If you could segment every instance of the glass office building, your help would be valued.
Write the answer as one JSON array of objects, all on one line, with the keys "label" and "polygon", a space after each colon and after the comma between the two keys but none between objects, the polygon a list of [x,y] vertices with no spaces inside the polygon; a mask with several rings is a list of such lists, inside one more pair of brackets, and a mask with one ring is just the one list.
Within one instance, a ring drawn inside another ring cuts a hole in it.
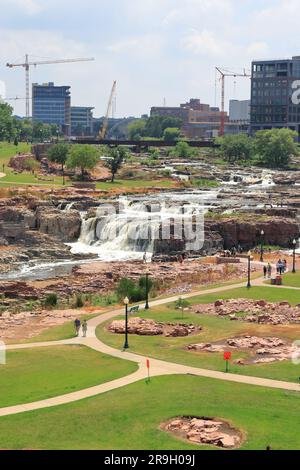
[{"label": "glass office building", "polygon": [[297,131],[300,138],[300,56],[296,56],[291,59],[260,61],[252,62],[251,104],[251,132],[252,134],[259,130],[285,127]]},{"label": "glass office building", "polygon": [[50,82],[42,85],[36,84],[32,84],[32,114],[33,122],[41,122],[47,124],[57,124],[65,135],[70,135],[71,127],[71,103],[70,86],[54,86],[54,83]]}]

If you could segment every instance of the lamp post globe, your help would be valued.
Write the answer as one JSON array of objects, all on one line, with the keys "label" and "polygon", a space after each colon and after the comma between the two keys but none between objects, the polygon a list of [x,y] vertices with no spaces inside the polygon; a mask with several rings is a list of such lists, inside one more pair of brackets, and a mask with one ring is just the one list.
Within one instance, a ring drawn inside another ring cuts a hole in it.
[{"label": "lamp post globe", "polygon": [[264,262],[264,238],[265,234],[264,230],[261,230],[260,234],[261,236],[261,251],[260,249],[261,254],[260,258],[260,262]]}]

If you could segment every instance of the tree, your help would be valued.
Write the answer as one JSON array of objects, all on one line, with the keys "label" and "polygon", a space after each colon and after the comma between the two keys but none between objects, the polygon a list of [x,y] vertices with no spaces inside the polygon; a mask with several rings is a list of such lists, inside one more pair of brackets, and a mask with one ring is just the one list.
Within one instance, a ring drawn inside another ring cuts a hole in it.
[{"label": "tree", "polygon": [[63,176],[63,184],[65,184],[64,173],[64,168],[68,158],[69,148],[69,144],[60,143],[56,145],[55,145],[49,149],[48,154],[48,158],[49,160],[58,164],[61,165],[62,172]]},{"label": "tree", "polygon": [[180,133],[180,129],[176,128],[174,128],[168,127],[170,128],[166,128],[164,131],[163,137],[165,142],[175,142],[179,140],[181,132]]},{"label": "tree", "polygon": [[10,141],[16,137],[16,134],[14,130],[14,121],[12,115],[13,111],[12,107],[5,103],[0,103],[0,140],[2,141],[7,140],[5,141]]},{"label": "tree", "polygon": [[184,309],[188,308],[190,304],[189,303],[187,300],[181,298],[181,297],[176,301],[175,306],[175,308],[179,310],[181,310],[182,314],[182,319],[184,315]]},{"label": "tree", "polygon": [[145,132],[146,122],[145,120],[135,120],[128,125],[128,136],[130,140],[141,140],[141,138],[145,136]]},{"label": "tree", "polygon": [[193,149],[191,148],[187,142],[183,141],[179,141],[176,145],[176,146],[172,151],[171,149],[170,155],[175,157],[178,158],[190,158],[194,153]]},{"label": "tree", "polygon": [[251,138],[244,134],[238,135],[230,135],[220,138],[219,142],[221,146],[220,151],[222,155],[225,160],[231,163],[239,161],[246,161],[251,159],[252,155],[252,151],[253,147]]},{"label": "tree", "polygon": [[97,165],[98,159],[98,151],[95,147],[88,145],[79,144],[71,146],[69,153],[66,164],[68,168],[76,169],[74,168],[80,168],[81,172],[81,179],[84,180],[84,174],[87,169],[91,170]]},{"label": "tree", "polygon": [[298,146],[294,139],[298,136],[297,132],[285,128],[275,129],[258,131],[255,135],[254,142],[254,146],[256,154],[261,162],[265,165],[274,168],[283,168],[289,165],[291,155],[298,155]]},{"label": "tree", "polygon": [[105,165],[110,171],[112,175],[111,182],[114,183],[115,177],[118,171],[121,167],[127,155],[127,150],[123,147],[118,147],[110,149],[109,148],[108,154],[108,158],[105,164]]}]

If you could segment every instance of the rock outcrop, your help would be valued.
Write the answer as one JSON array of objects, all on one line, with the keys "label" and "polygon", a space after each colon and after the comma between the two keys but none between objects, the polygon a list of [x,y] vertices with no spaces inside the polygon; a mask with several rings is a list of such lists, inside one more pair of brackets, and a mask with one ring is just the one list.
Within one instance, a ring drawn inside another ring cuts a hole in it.
[{"label": "rock outcrop", "polygon": [[[189,324],[185,324],[179,323],[180,324],[166,323],[159,323],[152,320],[137,317],[129,319],[128,324],[128,333],[137,335],[142,336],[156,336],[163,335],[166,337],[185,337],[198,332],[201,331],[201,327]],[[108,328],[109,331],[118,334],[125,334],[125,320],[116,320],[111,323]]]},{"label": "rock outcrop", "polygon": [[162,427],[164,429],[182,439],[183,438],[193,443],[201,445],[210,445],[218,447],[230,449],[237,448],[242,444],[242,433],[233,428],[227,423],[223,421],[205,418],[182,417],[174,419]]},{"label": "rock outcrop", "polygon": [[38,208],[36,212],[37,222],[37,227],[40,232],[53,236],[66,243],[73,242],[77,240],[80,234],[81,226],[81,217],[79,212],[74,210],[66,211],[64,212],[57,209],[44,210],[44,208]]}]

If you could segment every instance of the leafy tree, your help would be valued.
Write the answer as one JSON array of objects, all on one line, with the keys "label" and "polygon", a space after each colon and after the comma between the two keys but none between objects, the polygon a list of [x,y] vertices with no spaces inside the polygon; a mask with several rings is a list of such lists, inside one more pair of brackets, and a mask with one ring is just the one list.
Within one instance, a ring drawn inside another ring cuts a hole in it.
[{"label": "leafy tree", "polygon": [[12,107],[5,103],[0,103],[0,140],[3,141],[10,141],[15,138],[16,135],[14,131],[14,121],[12,115],[13,111]]},{"label": "leafy tree", "polygon": [[182,314],[182,319],[184,315],[184,309],[188,308],[190,304],[188,301],[180,297],[176,302],[175,304],[175,308],[179,310],[181,310]]},{"label": "leafy tree", "polygon": [[84,174],[87,169],[91,170],[97,165],[98,159],[98,151],[95,147],[88,145],[79,144],[71,146],[68,156],[66,164],[68,168],[76,169],[74,168],[80,168],[81,172],[81,179],[84,180]]},{"label": "leafy tree", "polygon": [[285,128],[275,129],[258,131],[255,135],[254,142],[254,146],[256,154],[261,162],[265,165],[274,168],[283,168],[289,165],[291,155],[298,155],[298,146],[294,139],[298,136],[297,132]]},{"label": "leafy tree", "polygon": [[51,139],[52,134],[51,127],[50,125],[41,123],[42,122],[34,122],[33,125],[33,138],[40,141],[43,141]]},{"label": "leafy tree", "polygon": [[174,149],[171,150],[170,155],[175,157],[178,158],[189,158],[194,154],[194,150],[190,147],[188,143],[184,141],[179,141]]},{"label": "leafy tree", "polygon": [[[64,143],[60,143],[50,148],[48,152],[48,158],[49,160],[58,164],[62,166],[61,167],[63,175],[64,175],[64,168],[66,164],[68,156],[69,150],[69,145]],[[64,185],[65,181],[63,181]]]},{"label": "leafy tree", "polygon": [[180,133],[180,129],[176,128],[166,128],[164,131],[163,137],[165,142],[175,142],[179,140],[181,132]]},{"label": "leafy tree", "polygon": [[141,140],[142,137],[145,136],[145,132],[146,122],[145,120],[135,120],[128,125],[128,136],[130,140]]},{"label": "leafy tree", "polygon": [[246,161],[251,159],[252,155],[252,151],[253,147],[251,138],[244,134],[238,135],[230,135],[223,137],[219,139],[220,146],[220,152],[225,160],[231,163],[239,161]]},{"label": "leafy tree", "polygon": [[110,182],[114,183],[115,177],[119,169],[121,168],[124,161],[127,155],[127,150],[123,147],[115,147],[117,148],[112,148],[108,150],[108,159],[105,164],[105,166],[110,170],[112,177]]}]

